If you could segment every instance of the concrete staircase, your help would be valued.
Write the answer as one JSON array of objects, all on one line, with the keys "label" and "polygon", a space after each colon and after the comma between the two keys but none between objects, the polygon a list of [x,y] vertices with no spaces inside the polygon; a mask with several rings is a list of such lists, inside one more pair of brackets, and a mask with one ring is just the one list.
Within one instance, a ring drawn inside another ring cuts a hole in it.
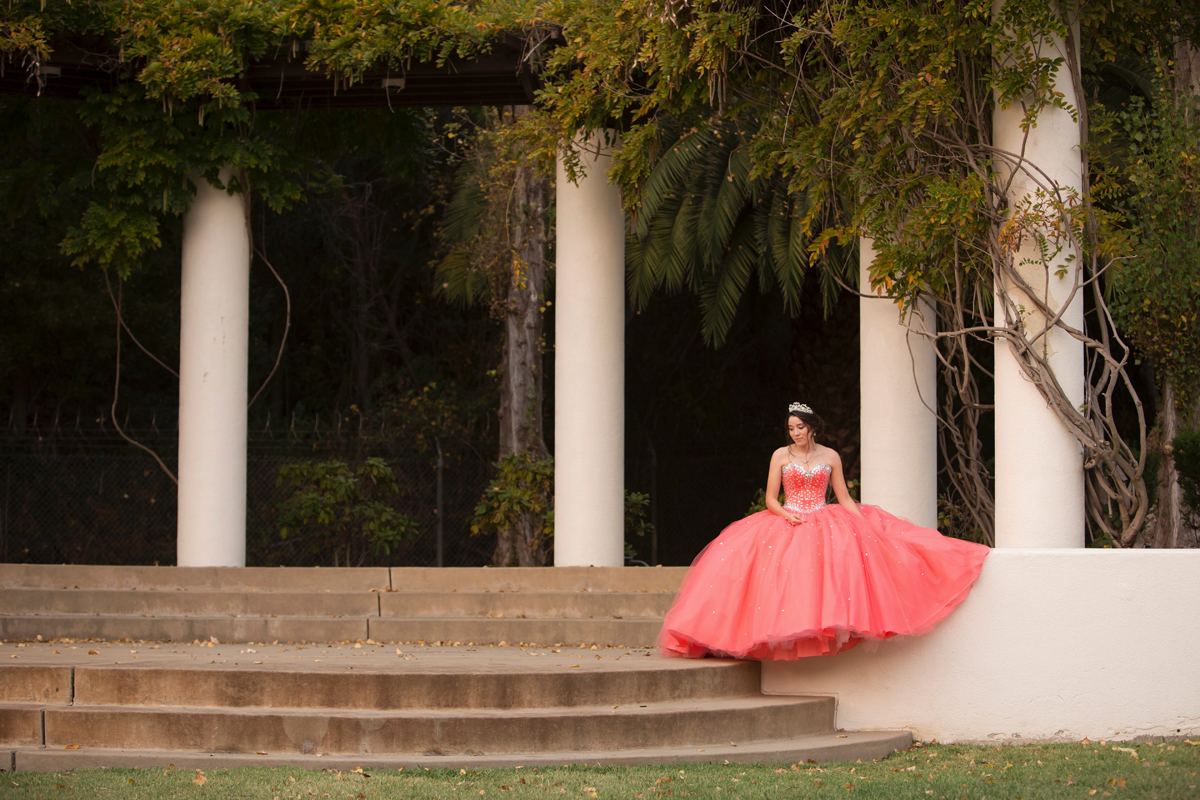
[{"label": "concrete staircase", "polygon": [[685,570],[681,568],[446,568],[187,568],[31,565],[0,565],[0,639],[16,641],[59,638],[150,641],[291,642],[352,641],[577,644],[632,647],[651,646]]},{"label": "concrete staircase", "polygon": [[652,643],[683,571],[672,569],[215,569],[0,566],[0,681],[0,761],[14,769],[59,769],[105,766],[215,767],[258,764],[320,767],[493,766],[524,764],[846,760],[881,757],[912,742],[908,732],[837,732],[833,698],[762,696],[758,662],[661,658],[645,647]]}]

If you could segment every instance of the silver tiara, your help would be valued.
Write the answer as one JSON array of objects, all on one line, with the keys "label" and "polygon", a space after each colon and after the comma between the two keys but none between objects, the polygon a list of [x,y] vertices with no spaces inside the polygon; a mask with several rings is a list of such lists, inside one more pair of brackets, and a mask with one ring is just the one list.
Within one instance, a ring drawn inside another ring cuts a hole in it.
[{"label": "silver tiara", "polygon": [[806,404],[796,403],[791,403],[788,408],[788,412],[800,412],[808,414],[814,414],[813,410]]}]

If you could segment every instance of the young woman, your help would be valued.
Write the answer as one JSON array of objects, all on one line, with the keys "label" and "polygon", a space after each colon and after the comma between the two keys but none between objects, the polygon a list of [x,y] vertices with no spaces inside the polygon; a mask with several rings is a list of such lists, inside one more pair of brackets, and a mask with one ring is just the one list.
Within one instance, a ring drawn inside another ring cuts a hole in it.
[{"label": "young woman", "polygon": [[[657,644],[665,655],[788,660],[817,655],[834,655],[865,641],[926,633],[962,601],[980,572],[988,547],[947,537],[894,516],[877,507],[856,504],[849,495],[839,454],[816,441],[824,429],[822,421],[806,404],[791,404],[786,421],[791,443],[773,454],[766,489],[766,509],[730,525],[696,557],[664,622]],[[826,504],[827,489],[832,486],[837,503]],[[787,501],[777,502],[781,484]]]}]

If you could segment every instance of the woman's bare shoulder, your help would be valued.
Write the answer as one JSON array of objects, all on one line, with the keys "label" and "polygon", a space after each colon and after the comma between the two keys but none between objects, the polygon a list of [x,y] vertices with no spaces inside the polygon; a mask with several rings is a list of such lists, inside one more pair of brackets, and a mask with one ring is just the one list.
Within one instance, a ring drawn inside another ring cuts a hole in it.
[{"label": "woman's bare shoulder", "polygon": [[826,446],[822,446],[823,450],[820,456],[827,463],[832,467],[841,465],[841,459],[839,453],[835,450]]},{"label": "woman's bare shoulder", "polygon": [[788,461],[788,446],[781,446],[774,451],[772,455],[772,463],[779,461]]}]

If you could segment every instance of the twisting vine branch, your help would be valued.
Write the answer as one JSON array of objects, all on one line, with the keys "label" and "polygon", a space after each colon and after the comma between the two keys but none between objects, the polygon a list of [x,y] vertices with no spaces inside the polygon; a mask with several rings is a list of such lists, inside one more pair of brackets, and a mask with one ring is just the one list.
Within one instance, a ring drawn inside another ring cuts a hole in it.
[{"label": "twisting vine branch", "polygon": [[[166,475],[178,486],[178,479],[154,450],[127,435],[122,428],[118,420],[116,413],[119,396],[121,361],[121,330],[125,327],[122,317],[122,289],[123,281],[119,280],[117,293],[114,302],[117,318],[116,341],[115,374],[113,400],[110,411],[111,419],[119,435],[131,444],[148,453],[157,463]],[[108,277],[105,271],[106,286],[108,284]],[[109,288],[111,297],[111,286]]]}]

